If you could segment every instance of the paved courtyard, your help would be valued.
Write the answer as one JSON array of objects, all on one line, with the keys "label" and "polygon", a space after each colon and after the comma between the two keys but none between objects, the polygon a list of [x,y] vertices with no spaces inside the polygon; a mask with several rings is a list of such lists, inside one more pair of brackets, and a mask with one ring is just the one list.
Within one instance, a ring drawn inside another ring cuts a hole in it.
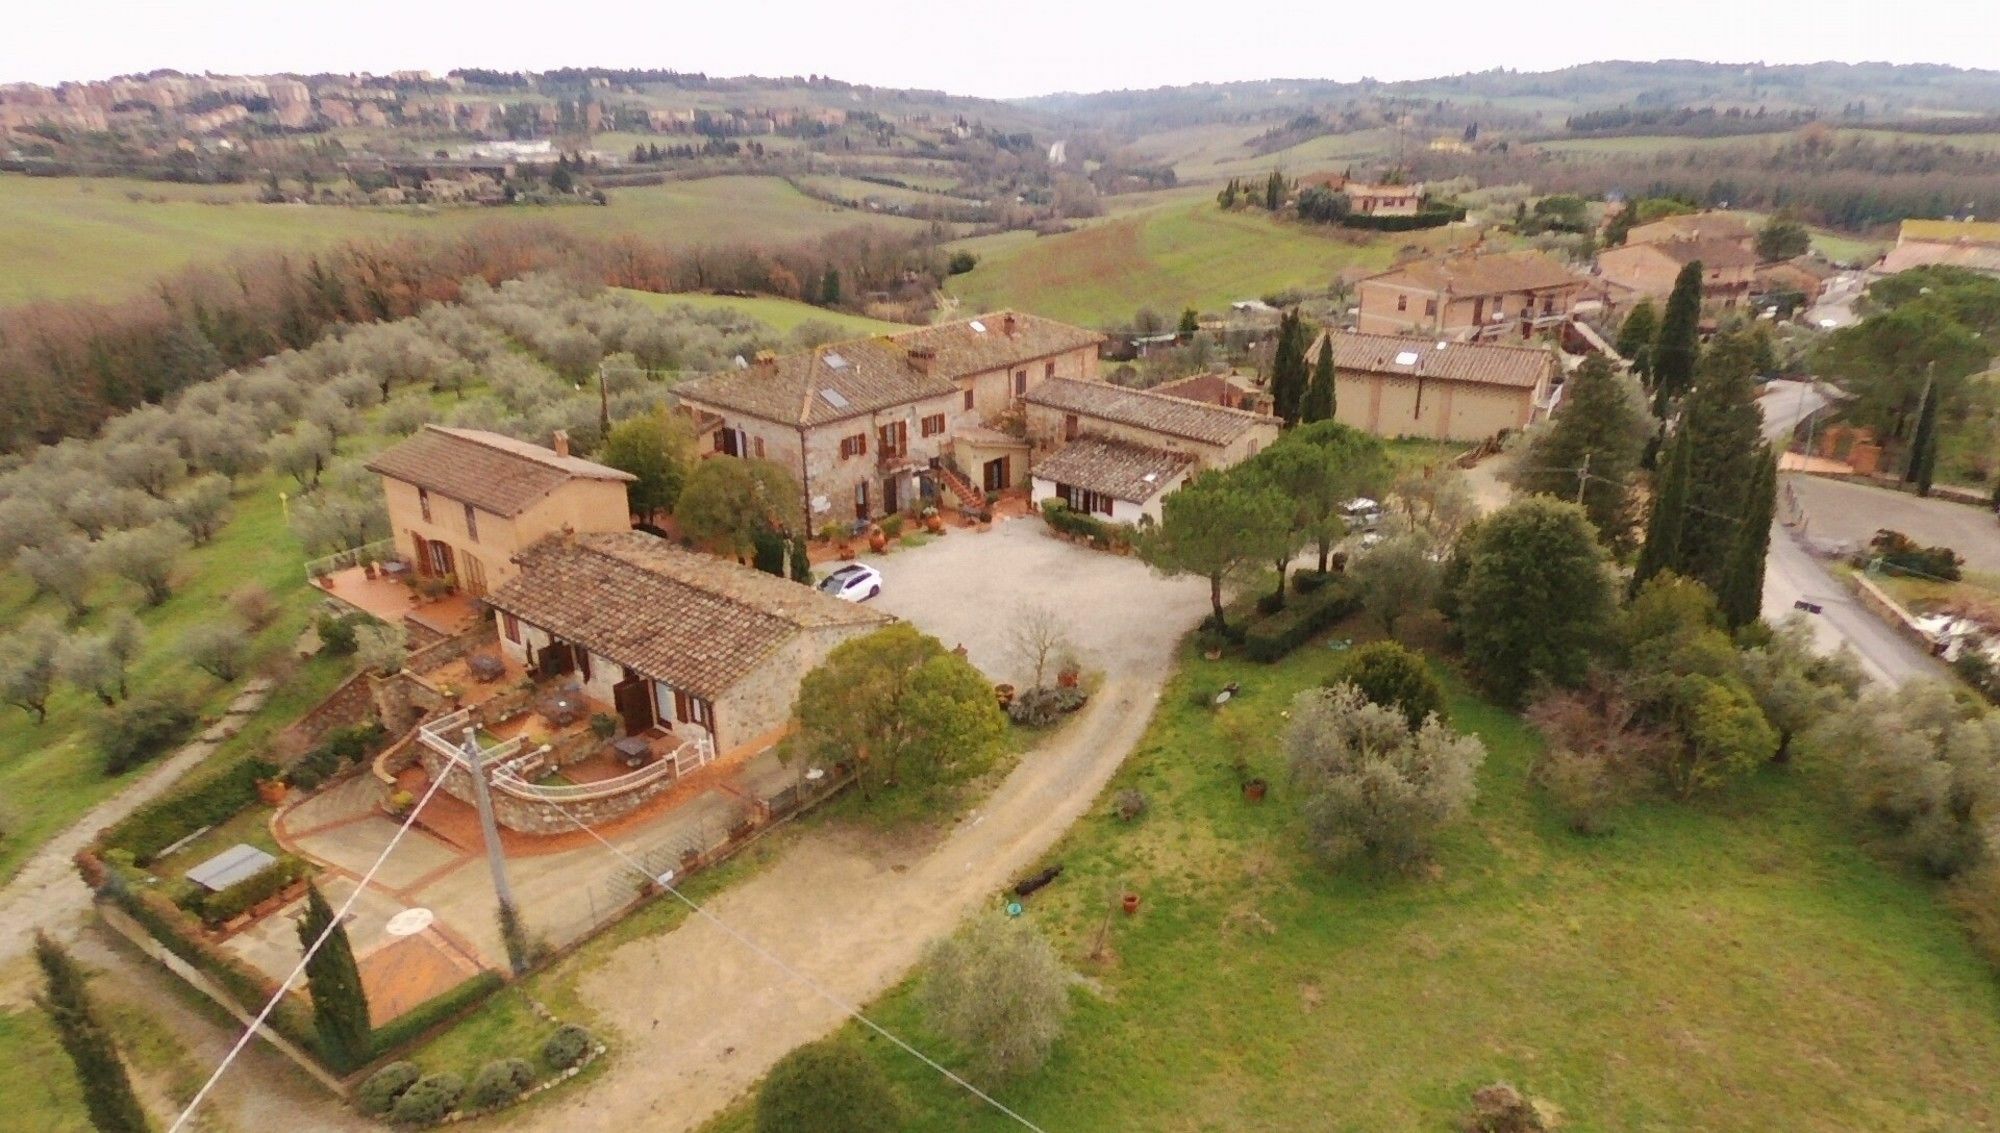
[{"label": "paved courtyard", "polygon": [[972,663],[995,680],[1021,684],[1031,675],[1016,655],[1010,636],[1019,611],[1039,604],[1058,614],[1084,668],[1111,674],[1128,667],[1154,667],[1207,609],[1207,583],[1199,578],[1162,578],[1139,560],[1077,546],[1054,537],[1036,516],[1001,520],[989,531],[954,530],[926,545],[858,559],[883,572],[883,593],[870,604],[913,623],[951,648],[963,644]]}]

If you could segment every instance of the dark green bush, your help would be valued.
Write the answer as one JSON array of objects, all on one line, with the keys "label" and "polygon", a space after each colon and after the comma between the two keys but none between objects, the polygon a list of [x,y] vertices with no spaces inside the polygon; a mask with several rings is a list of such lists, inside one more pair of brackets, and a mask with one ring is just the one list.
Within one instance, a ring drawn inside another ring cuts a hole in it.
[{"label": "dark green bush", "polygon": [[1443,720],[1446,711],[1445,694],[1442,686],[1422,656],[1392,641],[1378,641],[1354,649],[1343,657],[1326,683],[1329,687],[1345,683],[1355,685],[1371,703],[1394,708],[1403,713],[1412,729],[1419,727],[1427,715],[1435,713]]},{"label": "dark green bush", "polygon": [[357,647],[356,631],[363,618],[357,614],[336,615],[329,614],[321,616],[315,624],[317,634],[326,653],[331,656],[347,656],[353,654]]},{"label": "dark green bush", "polygon": [[1084,694],[1080,689],[1043,686],[1024,690],[1007,707],[1008,717],[1016,724],[1033,727],[1042,727],[1054,723],[1062,713],[1074,711],[1084,702]]},{"label": "dark green bush", "polygon": [[1130,535],[1123,525],[1108,523],[1091,515],[1071,509],[1057,497],[1042,501],[1041,509],[1044,521],[1051,529],[1074,538],[1083,539],[1100,548],[1129,541]]},{"label": "dark green bush", "polygon": [[447,1072],[424,1077],[408,1087],[396,1100],[390,1112],[390,1119],[398,1125],[421,1127],[437,1125],[452,1113],[464,1092],[463,1082],[458,1076]]},{"label": "dark green bush", "polygon": [[955,275],[962,274],[972,271],[978,262],[978,258],[973,252],[961,250],[953,253],[949,258],[947,268],[948,274]]},{"label": "dark green bush", "polygon": [[511,1104],[535,1082],[535,1073],[529,1063],[519,1058],[509,1058],[488,1063],[478,1074],[466,1094],[465,1103],[468,1108],[478,1110],[492,1109]]},{"label": "dark green bush", "polygon": [[574,1024],[564,1024],[545,1042],[542,1052],[542,1057],[546,1065],[553,1071],[565,1070],[580,1063],[586,1056],[593,1044],[592,1035],[584,1028]]},{"label": "dark green bush", "polygon": [[1252,660],[1269,663],[1280,660],[1315,636],[1355,613],[1361,608],[1361,600],[1355,587],[1343,578],[1293,602],[1284,610],[1249,625],[1244,631],[1243,644],[1245,656]]},{"label": "dark green bush", "polygon": [[104,775],[114,776],[148,761],[179,745],[187,736],[197,721],[197,714],[186,702],[173,695],[141,694],[100,712],[94,719],[93,730],[97,746],[103,757]]},{"label": "dark green bush", "polygon": [[138,865],[147,865],[162,849],[198,829],[223,822],[257,800],[257,781],[276,775],[276,767],[262,759],[247,759],[220,773],[182,787],[144,807],[109,829],[101,840],[104,847],[128,850]]},{"label": "dark green bush", "polygon": [[478,975],[422,1003],[373,1030],[374,1051],[377,1057],[394,1052],[425,1034],[435,1026],[484,1000],[501,987],[504,982],[498,973],[483,969]]},{"label": "dark green bush", "polygon": [[1341,219],[1341,225],[1349,228],[1388,232],[1410,231],[1438,227],[1465,219],[1466,210],[1462,208],[1426,208],[1413,215],[1392,215],[1351,213]]},{"label": "dark green bush", "polygon": [[255,874],[222,890],[207,894],[199,901],[198,914],[205,923],[212,927],[224,923],[284,889],[309,873],[307,862],[286,854]]},{"label": "dark green bush", "polygon": [[412,1062],[400,1061],[387,1064],[366,1079],[356,1091],[355,1102],[362,1112],[371,1116],[384,1116],[391,1112],[397,1100],[423,1076],[419,1068]]},{"label": "dark green bush", "polygon": [[1882,529],[1870,540],[1870,548],[1877,553],[1882,569],[1889,573],[1910,575],[1948,581],[1960,581],[1963,558],[1947,546],[1921,546],[1901,532]]},{"label": "dark green bush", "polygon": [[1295,593],[1303,596],[1311,594],[1321,589],[1340,575],[1334,571],[1322,572],[1315,570],[1297,570],[1292,575],[1292,588]]}]

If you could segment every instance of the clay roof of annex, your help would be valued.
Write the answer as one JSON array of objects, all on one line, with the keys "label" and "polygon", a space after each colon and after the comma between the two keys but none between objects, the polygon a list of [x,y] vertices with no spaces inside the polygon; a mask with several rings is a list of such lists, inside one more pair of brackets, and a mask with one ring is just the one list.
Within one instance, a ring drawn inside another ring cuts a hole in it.
[{"label": "clay roof of annex", "polygon": [[1666,217],[1630,228],[1626,238],[1627,245],[1701,239],[1724,240],[1738,242],[1753,238],[1755,234],[1749,223],[1731,213],[1710,211]]},{"label": "clay roof of annex", "polygon": [[1193,454],[1171,452],[1115,439],[1083,435],[1033,463],[1033,477],[1071,485],[1136,503],[1145,503],[1173,483],[1176,478],[1196,462]]},{"label": "clay roof of annex", "polygon": [[485,599],[492,606],[654,679],[708,698],[716,697],[741,680],[788,640],[801,632],[828,627],[874,627],[893,620],[886,615],[821,593],[817,590],[725,559],[689,551],[643,531],[550,536],[514,557],[522,571]]},{"label": "clay roof of annex", "polygon": [[1722,239],[1701,238],[1625,245],[1619,248],[1606,249],[1599,257],[1627,258],[1652,252],[1682,266],[1700,260],[1705,270],[1752,268],[1759,262],[1757,256],[1737,243]]},{"label": "clay roof of annex", "polygon": [[1533,251],[1455,254],[1413,261],[1364,279],[1362,283],[1375,283],[1424,292],[1447,293],[1458,297],[1513,293],[1584,284],[1589,281],[1552,257]]},{"label": "clay roof of annex", "polygon": [[896,334],[849,340],[781,356],[760,358],[746,368],[694,379],[676,389],[683,402],[716,407],[793,426],[815,426],[956,392],[956,380],[992,370],[1004,369],[1078,349],[1095,347],[1104,337],[1094,331],[1019,312],[1003,311]]},{"label": "clay roof of annex", "polygon": [[495,433],[427,424],[415,435],[375,455],[364,465],[370,471],[426,489],[502,517],[515,517],[568,482],[579,479],[630,482],[635,477],[620,470]]},{"label": "clay roof of annex", "polygon": [[1440,350],[1434,338],[1330,331],[1308,350],[1308,360],[1316,363],[1324,341],[1331,340],[1336,346],[1335,363],[1337,371],[1353,371],[1412,377],[1420,371],[1426,379],[1458,381],[1532,390],[1553,373],[1553,355],[1543,348],[1452,342]]},{"label": "clay roof of annex", "polygon": [[1225,446],[1256,426],[1277,424],[1276,417],[1200,402],[1153,391],[1127,388],[1103,382],[1053,378],[1029,390],[1023,399],[1031,404],[1207,444]]}]

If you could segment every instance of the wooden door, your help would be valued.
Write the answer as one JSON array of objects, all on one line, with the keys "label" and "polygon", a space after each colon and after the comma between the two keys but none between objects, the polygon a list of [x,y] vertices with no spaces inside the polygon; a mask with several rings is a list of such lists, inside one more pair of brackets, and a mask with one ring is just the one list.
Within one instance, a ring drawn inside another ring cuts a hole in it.
[{"label": "wooden door", "polygon": [[462,561],[463,573],[460,579],[462,591],[469,597],[482,597],[488,592],[488,585],[482,562],[477,558],[469,554]]},{"label": "wooden door", "polygon": [[632,674],[628,670],[626,678],[613,687],[613,702],[627,735],[638,735],[652,728],[655,722],[651,682]]},{"label": "wooden door", "polygon": [[1003,491],[1010,486],[1008,472],[1008,458],[1000,457],[986,462],[983,466],[983,487],[985,491],[994,492]]}]

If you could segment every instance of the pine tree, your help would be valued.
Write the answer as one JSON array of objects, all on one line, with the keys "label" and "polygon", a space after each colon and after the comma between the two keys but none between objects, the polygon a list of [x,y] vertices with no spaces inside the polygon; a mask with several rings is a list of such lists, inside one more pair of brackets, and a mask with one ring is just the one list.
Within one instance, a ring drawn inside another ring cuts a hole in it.
[{"label": "pine tree", "polygon": [[1633,595],[1655,575],[1674,568],[1680,560],[1680,547],[1686,515],[1687,485],[1691,460],[1690,435],[1684,429],[1677,431],[1668,448],[1666,458],[1656,475],[1646,534],[1634,570],[1630,590]]},{"label": "pine tree", "polygon": [[1680,428],[1689,435],[1690,451],[1686,496],[1689,514],[1684,522],[1676,560],[1670,569],[1719,591],[1763,446],[1762,417],[1757,405],[1753,369],[1759,346],[1752,331],[1718,335],[1703,354],[1698,377],[1685,402]]},{"label": "pine tree", "polygon": [[1281,172],[1274,169],[1267,180],[1265,191],[1265,206],[1268,211],[1276,212],[1283,206],[1285,197],[1285,181]]},{"label": "pine tree", "polygon": [[45,991],[35,1001],[49,1017],[61,1046],[72,1061],[92,1126],[101,1133],[145,1133],[150,1127],[111,1037],[102,1026],[89,999],[82,972],[62,947],[38,930],[35,941],[35,955],[45,979]]},{"label": "pine tree", "polygon": [[1927,384],[1921,403],[1911,449],[1909,464],[1903,482],[1915,481],[1919,496],[1928,497],[1931,493],[1934,479],[1937,453],[1937,404],[1940,399],[1935,382]]},{"label": "pine tree", "polygon": [[[1648,422],[1628,379],[1620,377],[1605,358],[1589,357],[1568,381],[1563,408],[1548,427],[1539,432],[1525,453],[1515,483],[1521,490],[1575,500],[1583,505],[1602,541],[1615,549],[1628,548],[1631,531],[1631,486],[1648,433]],[[1587,470],[1588,477],[1579,479],[1579,470]]]},{"label": "pine tree", "polygon": [[1684,266],[1677,277],[1662,318],[1650,361],[1656,395],[1656,416],[1667,417],[1667,407],[1691,388],[1699,355],[1699,323],[1702,286],[1702,264],[1695,261]]},{"label": "pine tree", "polygon": [[1650,389],[1653,370],[1653,351],[1659,328],[1658,313],[1650,300],[1643,300],[1629,312],[1620,328],[1615,347],[1618,353],[1627,360],[1633,373]]},{"label": "pine tree", "polygon": [[372,1034],[367,1000],[345,927],[334,922],[333,912],[316,885],[308,887],[307,906],[297,932],[303,947],[311,948],[330,924],[334,926],[323,944],[307,960],[305,970],[314,1011],[315,1028],[326,1056],[339,1069],[350,1070],[364,1064],[372,1053]]},{"label": "pine tree", "polygon": [[1767,554],[1776,501],[1776,457],[1767,444],[1759,450],[1758,461],[1734,544],[1717,595],[1721,611],[1731,628],[1739,628],[1757,620],[1761,612]]},{"label": "pine tree", "polygon": [[1332,420],[1336,417],[1337,384],[1335,370],[1335,343],[1328,334],[1321,339],[1321,350],[1302,398],[1300,410],[1300,422],[1305,423]]}]

